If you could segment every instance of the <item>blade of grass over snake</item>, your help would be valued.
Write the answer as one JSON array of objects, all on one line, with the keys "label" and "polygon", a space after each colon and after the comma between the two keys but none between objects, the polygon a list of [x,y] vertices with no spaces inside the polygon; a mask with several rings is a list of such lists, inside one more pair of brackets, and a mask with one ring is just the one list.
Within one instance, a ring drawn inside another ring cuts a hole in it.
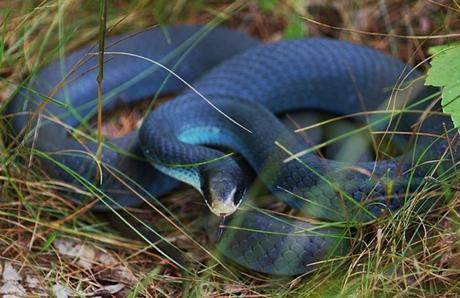
[{"label": "blade of grass over snake", "polygon": [[[327,120],[317,124],[303,128],[298,129],[294,132],[300,132],[329,123],[331,123],[337,120],[366,114],[391,114],[387,116],[366,124],[352,131],[346,133],[331,140],[329,140],[323,143],[292,154],[291,156],[282,161],[285,163],[290,162],[301,157],[302,156],[315,151],[323,147],[350,136],[351,135],[367,130],[371,127],[386,121],[390,120],[394,115],[394,113],[399,114],[405,113],[408,109],[433,98],[436,97],[436,93],[423,99],[416,103],[411,104],[407,109],[400,109],[385,111],[375,111],[355,113],[345,116],[341,116]],[[409,111],[412,113],[423,113],[423,111]],[[445,115],[444,113],[434,112],[434,114]]]},{"label": "blade of grass over snake", "polygon": [[[108,55],[122,55],[129,56],[141,59],[149,62],[156,65],[161,68],[167,71],[182,82],[185,85],[189,88],[205,101],[212,107],[222,115],[236,125],[247,132],[252,133],[250,130],[232,118],[225,114],[226,113],[213,104],[211,100],[207,98],[197,90],[190,84],[178,75],[173,71],[160,63],[151,59],[138,55],[129,53],[121,52],[116,52],[106,51],[105,54]],[[96,52],[94,55],[98,55]]]},{"label": "blade of grass over snake", "polygon": [[[97,107],[98,111],[97,116],[97,150],[96,154],[98,163],[102,163],[102,142],[103,138],[102,127],[102,89],[104,69],[104,57],[105,39],[107,19],[108,1],[106,0],[100,0],[100,13],[99,42],[98,63],[97,86],[97,91],[98,103]],[[102,172],[99,172],[100,167],[97,167],[97,171],[96,176],[101,185],[103,177]]]}]

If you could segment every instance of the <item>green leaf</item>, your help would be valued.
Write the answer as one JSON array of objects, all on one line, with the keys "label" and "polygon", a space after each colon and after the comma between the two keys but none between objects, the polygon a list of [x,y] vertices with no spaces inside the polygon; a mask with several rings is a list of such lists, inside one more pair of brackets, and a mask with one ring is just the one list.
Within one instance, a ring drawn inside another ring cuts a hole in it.
[{"label": "green leaf", "polygon": [[273,8],[277,5],[279,1],[277,0],[259,0],[259,5],[260,9],[264,12],[267,12],[273,10]]},{"label": "green leaf", "polygon": [[433,56],[446,50],[450,48],[452,48],[460,46],[460,43],[452,43],[450,44],[438,45],[430,47],[428,50],[428,53]]},{"label": "green leaf", "polygon": [[48,237],[46,241],[43,244],[40,250],[40,252],[44,252],[48,250],[51,245],[57,237],[57,232],[53,231]]},{"label": "green leaf", "polygon": [[289,24],[288,25],[284,30],[283,32],[283,36],[288,39],[300,38],[304,36],[305,32],[304,23],[302,19],[297,15],[293,15],[290,20]]},{"label": "green leaf", "polygon": [[441,102],[444,112],[450,114],[456,128],[460,128],[460,43],[454,43],[456,44],[451,44],[433,47],[429,51],[432,56],[431,67],[427,74],[427,78],[424,85],[430,85],[440,87],[442,92],[442,100]]}]

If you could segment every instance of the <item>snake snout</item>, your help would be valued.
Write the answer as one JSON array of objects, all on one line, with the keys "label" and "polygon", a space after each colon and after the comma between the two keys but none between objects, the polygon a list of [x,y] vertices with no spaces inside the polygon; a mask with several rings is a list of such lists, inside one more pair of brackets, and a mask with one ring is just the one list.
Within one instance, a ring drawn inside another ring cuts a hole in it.
[{"label": "snake snout", "polygon": [[244,199],[246,190],[244,180],[241,175],[236,175],[233,173],[229,173],[222,171],[217,173],[213,173],[204,178],[202,186],[202,191],[207,205],[212,213],[218,216],[228,216],[234,213],[238,208]]}]

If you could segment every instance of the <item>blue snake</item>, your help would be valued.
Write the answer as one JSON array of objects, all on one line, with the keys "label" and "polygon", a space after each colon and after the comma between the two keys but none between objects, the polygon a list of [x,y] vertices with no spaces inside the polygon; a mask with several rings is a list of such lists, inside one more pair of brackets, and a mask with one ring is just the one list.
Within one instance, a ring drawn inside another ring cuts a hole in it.
[{"label": "blue snake", "polygon": [[[159,94],[178,94],[175,98],[154,109],[145,119],[140,129],[124,137],[106,141],[103,148],[103,182],[97,189],[104,199],[93,206],[95,210],[107,210],[107,204],[116,207],[136,206],[141,202],[137,193],[160,196],[170,192],[181,181],[191,185],[203,195],[206,204],[213,213],[226,219],[223,234],[216,233],[215,227],[209,227],[209,236],[218,242],[218,248],[224,256],[247,268],[266,273],[284,275],[301,274],[314,268],[314,263],[350,253],[350,230],[332,223],[352,224],[369,221],[396,211],[406,204],[405,199],[426,183],[426,176],[436,177],[455,167],[455,152],[444,158],[448,149],[456,146],[448,143],[450,120],[440,114],[423,119],[417,111],[426,109],[434,99],[434,90],[419,85],[421,74],[394,58],[372,49],[343,41],[319,38],[310,38],[261,44],[252,38],[230,29],[180,25],[109,38],[106,42],[103,89],[105,110]],[[96,51],[96,47],[86,47],[44,67],[18,91],[8,108],[14,130],[32,143],[48,175],[72,183],[90,185],[96,179],[95,144],[94,138],[83,143],[68,135],[79,125],[85,124],[96,108],[96,93],[97,57],[87,54]],[[400,156],[376,161],[342,162],[321,158],[278,119],[276,115],[301,109],[316,109],[340,115],[358,113],[357,119],[367,124],[370,130],[394,130],[420,133],[411,142],[413,146]],[[286,204],[305,215],[327,222],[321,225],[310,224],[300,219],[266,212],[238,210],[246,199],[250,187],[246,171],[236,159],[222,151],[222,147],[241,154],[269,190]],[[362,115],[384,108],[406,109],[414,112]],[[428,200],[418,205],[420,210],[433,203]],[[72,198],[85,200],[82,194],[71,193]],[[194,89],[186,88],[183,81],[193,82]],[[38,115],[34,113],[42,104],[46,108]]]}]

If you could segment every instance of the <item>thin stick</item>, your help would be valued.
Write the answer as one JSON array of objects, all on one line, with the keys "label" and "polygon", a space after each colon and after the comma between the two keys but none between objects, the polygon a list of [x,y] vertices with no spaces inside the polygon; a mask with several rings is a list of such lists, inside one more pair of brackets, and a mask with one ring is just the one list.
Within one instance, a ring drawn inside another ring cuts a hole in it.
[{"label": "thin stick", "polygon": [[317,25],[323,27],[335,30],[342,31],[350,32],[360,34],[371,36],[386,37],[409,39],[423,40],[428,39],[452,38],[460,37],[459,33],[446,34],[436,35],[407,35],[388,33],[383,33],[367,31],[360,30],[349,28],[344,28],[336,26],[326,24],[310,18],[303,16],[302,15],[302,19],[306,21]]},{"label": "thin stick", "polygon": [[[98,70],[97,81],[97,94],[98,98],[97,119],[97,128],[98,132],[97,143],[97,160],[98,164],[101,164],[102,156],[102,142],[103,138],[102,129],[102,88],[103,74],[104,56],[105,38],[106,30],[107,14],[108,0],[100,0],[100,17],[99,40]],[[99,179],[99,183],[102,184],[102,170],[98,170],[101,168],[96,166],[96,175]]]},{"label": "thin stick", "polygon": [[[189,88],[196,94],[200,97],[213,108],[222,115],[233,123],[247,132],[252,134],[252,131],[244,126],[228,115],[200,92],[196,89],[189,83],[172,70],[157,61],[148,58],[143,56],[131,53],[125,52],[118,52],[106,51],[105,54],[108,55],[115,55],[128,56],[138,58],[149,62],[165,70],[182,82],[186,86]],[[98,53],[93,53],[94,55]]]}]

